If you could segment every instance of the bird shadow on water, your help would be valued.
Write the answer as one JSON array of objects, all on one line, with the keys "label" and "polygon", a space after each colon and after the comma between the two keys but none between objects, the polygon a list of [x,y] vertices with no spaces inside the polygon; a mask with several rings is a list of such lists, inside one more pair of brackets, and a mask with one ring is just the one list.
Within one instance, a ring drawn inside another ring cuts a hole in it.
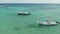
[{"label": "bird shadow on water", "polygon": [[14,30],[18,31],[22,28],[19,27],[14,27]]},{"label": "bird shadow on water", "polygon": [[16,26],[15,24],[10,23],[7,25],[9,25],[13,26],[13,30],[18,31],[22,28],[20,26]]}]

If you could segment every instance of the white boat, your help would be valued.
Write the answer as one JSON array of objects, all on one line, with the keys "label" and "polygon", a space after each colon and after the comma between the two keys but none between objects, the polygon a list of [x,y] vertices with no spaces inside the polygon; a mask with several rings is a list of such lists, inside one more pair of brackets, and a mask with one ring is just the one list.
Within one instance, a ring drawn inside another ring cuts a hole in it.
[{"label": "white boat", "polygon": [[49,22],[42,21],[38,21],[36,22],[40,25],[56,25],[60,23],[52,22],[49,23]]},{"label": "white boat", "polygon": [[32,13],[26,12],[19,12],[16,14],[21,15],[30,15]]}]

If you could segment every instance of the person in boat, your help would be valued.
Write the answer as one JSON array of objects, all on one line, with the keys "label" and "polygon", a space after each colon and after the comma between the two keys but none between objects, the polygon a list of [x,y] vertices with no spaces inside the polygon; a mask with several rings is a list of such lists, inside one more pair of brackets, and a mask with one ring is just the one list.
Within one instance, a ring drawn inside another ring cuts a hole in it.
[{"label": "person in boat", "polygon": [[[51,17],[47,17],[46,22],[48,22],[49,25],[52,21]],[[57,20],[56,23],[60,24]]]},{"label": "person in boat", "polygon": [[52,20],[51,17],[47,17],[46,19],[46,23],[47,21],[49,25],[50,24]]}]

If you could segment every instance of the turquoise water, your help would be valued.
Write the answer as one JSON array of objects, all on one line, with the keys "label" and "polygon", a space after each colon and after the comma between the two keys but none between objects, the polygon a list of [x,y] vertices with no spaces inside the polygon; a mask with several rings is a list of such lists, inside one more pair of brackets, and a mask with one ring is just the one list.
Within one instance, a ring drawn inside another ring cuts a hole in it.
[{"label": "turquoise water", "polygon": [[[6,5],[6,4],[2,4],[1,6],[4,6],[4,7],[0,8],[0,34],[60,34],[60,25],[57,25],[57,26],[40,26],[37,23],[37,21],[42,19],[42,20],[46,20],[44,19],[45,17],[50,16],[52,18],[53,21],[59,21],[60,22],[60,4],[10,4],[10,5],[9,4]],[[20,12],[21,11],[21,12],[24,12],[27,11],[27,12],[31,12],[31,15],[17,15],[17,12]],[[7,7],[11,7],[10,9],[7,9]],[[42,18],[43,18],[43,19]]]}]

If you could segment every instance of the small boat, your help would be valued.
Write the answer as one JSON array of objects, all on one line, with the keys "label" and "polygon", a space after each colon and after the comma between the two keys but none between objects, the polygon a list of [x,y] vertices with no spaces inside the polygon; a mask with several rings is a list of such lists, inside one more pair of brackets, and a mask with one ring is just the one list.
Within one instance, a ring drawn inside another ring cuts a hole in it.
[{"label": "small boat", "polygon": [[19,12],[16,14],[21,15],[30,15],[32,13],[26,12]]},{"label": "small boat", "polygon": [[51,23],[43,21],[38,21],[38,24],[41,25],[56,25],[60,23],[53,22],[49,22]]},{"label": "small boat", "polygon": [[44,22],[43,20],[39,21],[36,22],[40,25],[56,25],[60,24],[58,21],[53,21],[51,17],[46,17],[48,18],[45,18]]}]

